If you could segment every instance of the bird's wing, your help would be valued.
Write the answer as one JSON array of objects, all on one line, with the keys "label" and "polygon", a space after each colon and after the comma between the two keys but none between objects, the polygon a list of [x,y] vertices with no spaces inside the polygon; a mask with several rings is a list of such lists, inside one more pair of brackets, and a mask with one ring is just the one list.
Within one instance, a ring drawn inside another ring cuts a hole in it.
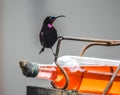
[{"label": "bird's wing", "polygon": [[44,43],[44,32],[41,31],[39,35],[41,45],[45,44]]}]

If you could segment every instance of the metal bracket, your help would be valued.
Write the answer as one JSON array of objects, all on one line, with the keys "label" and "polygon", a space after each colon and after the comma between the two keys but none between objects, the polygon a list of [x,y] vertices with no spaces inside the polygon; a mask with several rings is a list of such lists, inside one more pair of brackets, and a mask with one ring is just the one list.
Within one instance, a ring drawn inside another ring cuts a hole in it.
[{"label": "metal bracket", "polygon": [[[51,82],[54,88],[62,89],[66,89],[67,88],[69,83],[69,79],[67,74],[65,70],[63,70],[65,69],[61,67],[57,62],[58,57],[60,49],[61,42],[64,40],[73,41],[80,41],[89,42],[93,42],[85,46],[82,50],[80,54],[80,56],[84,56],[83,55],[87,49],[91,47],[92,46],[98,45],[101,46],[116,46],[120,45],[120,40],[111,40],[97,39],[83,38],[79,38],[67,37],[59,36],[58,39],[57,43],[55,56],[54,61],[57,66],[61,71],[64,75],[66,80],[66,85],[65,83],[64,87],[60,88],[56,87],[53,82]],[[113,72],[112,68],[111,67],[111,72]]]}]

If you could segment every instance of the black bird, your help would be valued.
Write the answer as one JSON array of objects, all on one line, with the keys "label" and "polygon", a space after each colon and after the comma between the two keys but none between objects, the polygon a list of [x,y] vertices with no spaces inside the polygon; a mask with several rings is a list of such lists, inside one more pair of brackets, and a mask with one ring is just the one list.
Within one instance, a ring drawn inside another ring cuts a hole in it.
[{"label": "black bird", "polygon": [[51,49],[53,54],[55,55],[55,54],[52,49],[53,44],[54,45],[58,38],[58,35],[56,30],[53,25],[53,23],[57,18],[62,17],[66,17],[63,15],[61,15],[56,17],[52,16],[47,16],[44,21],[43,24],[42,28],[39,35],[41,45],[43,46],[39,53],[40,55],[42,51],[43,52],[45,49],[46,48],[50,48]]}]

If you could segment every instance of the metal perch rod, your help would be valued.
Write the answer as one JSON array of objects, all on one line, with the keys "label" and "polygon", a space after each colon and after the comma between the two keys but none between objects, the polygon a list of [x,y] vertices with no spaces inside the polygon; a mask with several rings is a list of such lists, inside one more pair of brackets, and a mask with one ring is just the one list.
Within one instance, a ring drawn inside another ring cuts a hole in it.
[{"label": "metal perch rod", "polygon": [[[69,81],[68,76],[66,72],[57,62],[57,60],[60,48],[61,42],[63,40],[78,41],[91,42],[93,43],[86,45],[88,46],[85,46],[83,50],[82,50],[80,55],[82,56],[86,50],[90,47],[95,45],[110,46],[116,46],[120,45],[120,40],[110,40],[98,39],[84,38],[80,38],[66,37],[60,36],[58,39],[56,50],[55,56],[56,55],[54,60],[55,62],[55,63],[64,75],[66,80],[66,83],[63,88],[59,88],[62,89],[66,89],[68,87]],[[54,88],[58,88],[59,89],[58,87],[54,86],[54,84],[55,83],[51,82]]]},{"label": "metal perch rod", "polygon": [[62,38],[62,40],[69,40],[78,41],[91,42],[95,42],[108,43],[110,44],[118,42],[120,43],[120,40],[110,40],[102,39],[98,39],[86,38],[78,38],[68,37],[64,37],[60,36],[59,38]]},{"label": "metal perch rod", "polygon": [[[80,38],[66,37],[60,36],[58,39],[57,47],[56,48],[56,52],[55,61],[56,61],[59,53],[61,41],[64,40],[77,41],[91,42],[96,42],[91,44],[90,44],[87,46],[86,47],[88,48],[95,45],[109,46],[116,46],[120,45],[120,40],[113,40],[99,39],[85,38]],[[84,50],[84,49],[83,48],[83,50]]]},{"label": "metal perch rod", "polygon": [[119,65],[114,73],[106,87],[103,92],[102,95],[106,95],[110,88],[114,80],[120,69],[120,63]]}]

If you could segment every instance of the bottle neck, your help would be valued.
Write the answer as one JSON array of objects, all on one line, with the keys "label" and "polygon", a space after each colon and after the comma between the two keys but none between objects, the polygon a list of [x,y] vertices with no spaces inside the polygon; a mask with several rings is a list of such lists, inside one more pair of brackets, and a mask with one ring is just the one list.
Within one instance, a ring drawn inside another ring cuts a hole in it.
[{"label": "bottle neck", "polygon": [[51,64],[51,65],[40,64],[32,62],[25,61],[21,61],[20,63],[19,61],[19,64],[22,70],[23,74],[27,77],[42,78],[46,79],[53,80],[57,77],[57,72],[58,74],[57,69],[57,67],[56,66]]},{"label": "bottle neck", "polygon": [[58,72],[57,71],[57,67],[52,65],[47,66],[45,65],[38,65],[38,73],[36,77],[37,78],[42,78],[51,80],[55,80],[55,79],[57,76]]}]

